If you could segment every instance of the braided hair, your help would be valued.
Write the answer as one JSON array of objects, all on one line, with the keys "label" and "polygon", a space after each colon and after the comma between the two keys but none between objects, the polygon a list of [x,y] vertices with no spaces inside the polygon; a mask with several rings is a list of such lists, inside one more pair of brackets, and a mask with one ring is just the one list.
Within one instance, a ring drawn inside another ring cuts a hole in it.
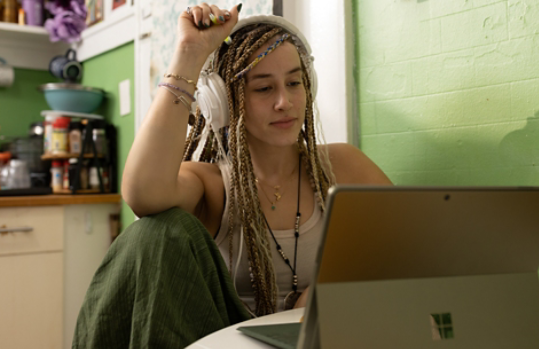
[{"label": "braided hair", "polygon": [[[212,130],[210,125],[205,123],[199,109],[191,119],[191,129],[186,141],[186,145],[183,157],[184,162],[192,160],[202,134],[207,134],[198,161],[217,162],[223,157],[227,157],[231,164],[230,187],[230,198],[227,202],[228,208],[229,265],[232,272],[233,248],[233,232],[236,224],[241,224],[250,267],[251,280],[255,298],[255,313],[259,316],[276,312],[278,291],[271,253],[270,244],[256,185],[251,156],[247,142],[247,134],[245,124],[245,78],[235,79],[235,75],[242,71],[249,63],[249,58],[269,40],[277,35],[282,35],[287,32],[279,26],[268,24],[255,24],[242,28],[233,34],[232,45],[222,44],[215,54],[213,68],[225,82],[227,93],[230,116],[230,125],[219,130]],[[328,190],[334,181],[328,162],[324,162],[323,166],[318,153],[316,141],[311,83],[306,64],[302,57],[303,83],[305,87],[307,100],[304,124],[297,140],[298,149],[308,174],[317,200],[322,210],[325,210],[325,202]],[[286,39],[294,44],[294,37]],[[218,146],[218,137],[221,141],[222,147]]]}]

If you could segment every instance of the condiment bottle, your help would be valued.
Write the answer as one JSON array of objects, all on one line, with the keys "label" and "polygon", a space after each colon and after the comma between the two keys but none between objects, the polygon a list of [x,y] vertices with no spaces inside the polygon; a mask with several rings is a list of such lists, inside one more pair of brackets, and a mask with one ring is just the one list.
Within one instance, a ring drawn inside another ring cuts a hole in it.
[{"label": "condiment bottle", "polygon": [[82,131],[81,133],[82,126],[81,122],[76,121],[69,123],[69,152],[73,154],[80,154],[81,150],[82,142]]},{"label": "condiment bottle", "polygon": [[44,126],[44,152],[47,153],[52,153],[52,140],[53,128],[53,124],[56,118],[56,116],[48,115],[45,117]]},{"label": "condiment bottle", "polygon": [[90,189],[98,189],[100,188],[99,184],[98,169],[95,163],[93,163],[91,167],[89,169],[89,185]]},{"label": "condiment bottle", "polygon": [[51,174],[51,186],[53,190],[53,192],[59,192],[62,190],[63,178],[63,168],[62,161],[58,161],[54,160],[56,161],[52,161]]},{"label": "condiment bottle", "polygon": [[63,154],[67,153],[68,147],[68,130],[70,119],[66,117],[58,117],[53,123],[52,146],[52,154]]},{"label": "condiment bottle", "polygon": [[68,161],[64,161],[63,167],[62,180],[62,189],[67,190],[69,189],[69,163]]},{"label": "condiment bottle", "polygon": [[82,163],[80,175],[80,189],[88,189],[89,176],[88,172],[89,160],[84,160]]},{"label": "condiment bottle", "polygon": [[95,122],[93,131],[92,132],[92,137],[95,144],[97,154],[106,156],[107,152],[107,142],[106,135],[104,127],[104,122]]},{"label": "condiment bottle", "polygon": [[17,23],[17,1],[15,0],[5,0],[4,3],[3,18],[2,18],[4,22]]}]

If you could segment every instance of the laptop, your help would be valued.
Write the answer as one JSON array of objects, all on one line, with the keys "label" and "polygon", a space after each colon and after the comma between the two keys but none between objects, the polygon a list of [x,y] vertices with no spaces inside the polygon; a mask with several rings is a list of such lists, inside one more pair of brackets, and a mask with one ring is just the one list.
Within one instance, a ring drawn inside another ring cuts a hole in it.
[{"label": "laptop", "polygon": [[237,328],[247,335],[282,349],[347,348],[490,348],[539,348],[539,188],[467,187],[390,187],[338,186],[330,189],[323,239],[318,255],[303,323],[243,327]]}]

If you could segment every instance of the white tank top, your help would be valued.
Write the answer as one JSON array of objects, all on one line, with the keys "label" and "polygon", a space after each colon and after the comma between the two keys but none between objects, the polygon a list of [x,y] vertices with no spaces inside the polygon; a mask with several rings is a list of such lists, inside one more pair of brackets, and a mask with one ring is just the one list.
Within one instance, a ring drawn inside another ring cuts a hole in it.
[{"label": "white tank top", "polygon": [[[321,238],[323,229],[322,212],[314,199],[315,204],[310,218],[300,226],[298,242],[297,261],[298,289],[301,293],[309,285],[312,280],[314,264]],[[240,250],[240,225],[238,220],[233,233],[233,271],[232,276],[238,295],[250,308],[254,312],[255,308],[254,295],[251,285],[247,253],[243,238],[240,262],[235,275],[237,260]],[[292,272],[277,251],[274,240],[269,236],[273,261],[277,280],[278,296],[277,311],[284,310],[284,299],[287,294],[292,291]],[[229,265],[228,215],[228,206],[225,201],[225,207],[220,228],[215,241],[227,265]],[[286,230],[273,230],[274,235],[293,266],[294,260],[294,250],[295,244],[294,229]],[[230,198],[229,178],[229,171],[225,166],[221,166],[221,170],[225,188],[226,198]]]}]

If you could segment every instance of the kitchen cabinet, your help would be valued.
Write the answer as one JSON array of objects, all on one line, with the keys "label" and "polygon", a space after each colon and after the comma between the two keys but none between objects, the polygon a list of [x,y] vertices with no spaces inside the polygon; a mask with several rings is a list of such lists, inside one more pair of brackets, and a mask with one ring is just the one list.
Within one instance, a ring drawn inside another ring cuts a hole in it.
[{"label": "kitchen cabinet", "polygon": [[111,242],[110,221],[109,215],[118,213],[119,195],[77,195],[72,203],[69,196],[50,196],[36,199],[33,206],[21,206],[32,203],[31,199],[16,201],[20,198],[0,198],[0,232],[11,229],[19,231],[0,233],[0,337],[1,347],[6,349],[45,348],[70,348],[77,316],[87,289],[94,274]]},{"label": "kitchen cabinet", "polygon": [[63,42],[52,43],[49,39],[49,35],[45,28],[33,26],[22,26],[17,24],[0,22],[0,56],[6,60],[8,64],[17,68],[40,70],[48,70],[48,66],[51,59],[57,55],[64,55],[69,45]]},{"label": "kitchen cabinet", "polygon": [[81,41],[71,45],[62,41],[54,43],[50,41],[48,32],[44,27],[30,26],[22,26],[17,24],[0,22],[0,57],[4,58],[10,65],[18,68],[40,70],[48,70],[49,62],[54,56],[64,55],[69,46],[77,50],[77,60],[84,61],[134,40],[136,24],[135,17],[135,10],[132,1],[127,1],[125,5],[113,10],[112,5],[113,0],[104,0],[104,20],[84,30],[81,34]]}]

